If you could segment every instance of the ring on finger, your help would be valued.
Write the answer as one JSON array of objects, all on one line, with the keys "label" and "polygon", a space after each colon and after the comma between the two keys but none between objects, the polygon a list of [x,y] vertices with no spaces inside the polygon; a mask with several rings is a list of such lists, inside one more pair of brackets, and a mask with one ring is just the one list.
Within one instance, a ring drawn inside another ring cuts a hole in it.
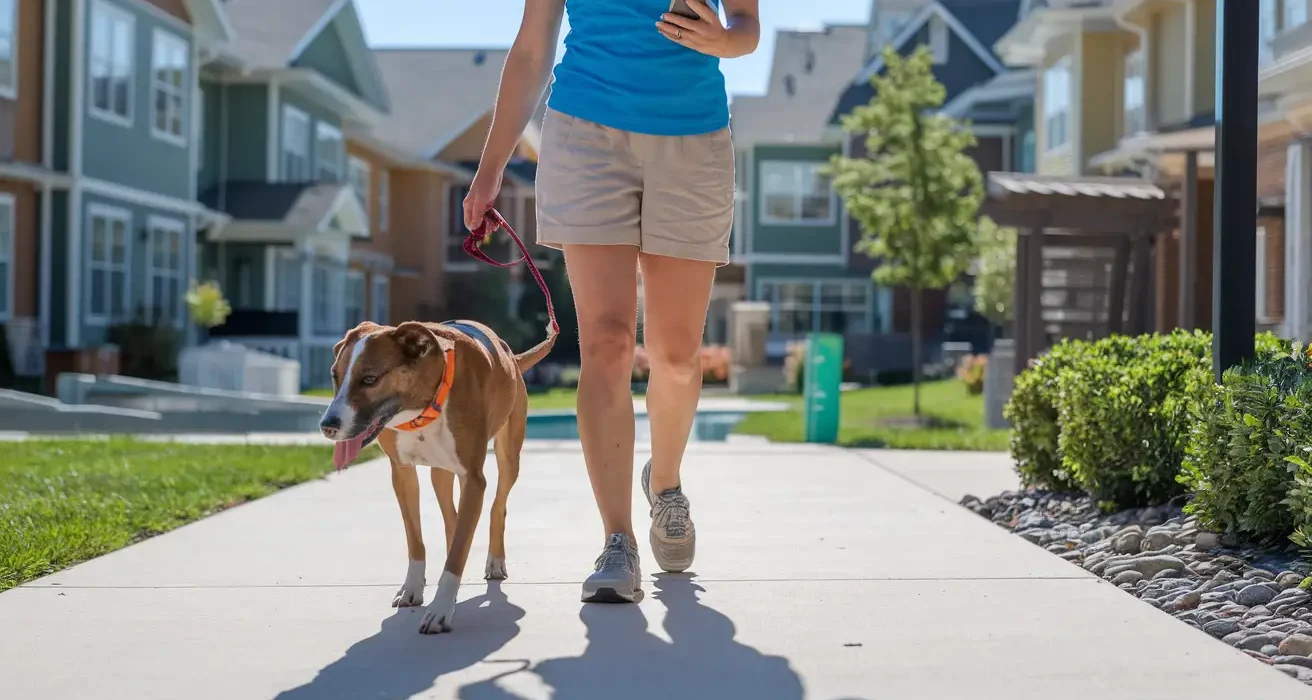
[{"label": "ring on finger", "polygon": [[680,40],[683,38],[682,32],[680,28],[679,30],[676,30],[676,38]]}]

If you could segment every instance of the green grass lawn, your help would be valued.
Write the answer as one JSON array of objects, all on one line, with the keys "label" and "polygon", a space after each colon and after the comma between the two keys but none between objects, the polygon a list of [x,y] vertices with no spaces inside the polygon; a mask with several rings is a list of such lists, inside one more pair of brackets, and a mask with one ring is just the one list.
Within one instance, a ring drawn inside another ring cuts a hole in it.
[{"label": "green grass lawn", "polygon": [[[332,448],[313,446],[199,445],[153,443],[124,438],[107,440],[77,439],[43,440],[3,443],[5,458],[0,461],[0,591],[175,528],[215,512],[332,472]],[[377,448],[370,448],[357,461],[378,457]]]},{"label": "green grass lawn", "polygon": [[[883,447],[899,449],[974,450],[1005,451],[1008,446],[1008,431],[984,429],[983,396],[969,396],[960,380],[950,379],[926,383],[921,386],[921,409],[935,424],[931,427],[903,427],[881,424],[883,420],[903,418],[912,414],[913,390],[911,385],[860,389],[844,392],[841,398],[839,444],[854,447]],[[762,436],[776,442],[798,442],[804,439],[800,396],[768,397],[789,403],[791,409],[781,412],[749,414],[735,429],[735,433]]]}]

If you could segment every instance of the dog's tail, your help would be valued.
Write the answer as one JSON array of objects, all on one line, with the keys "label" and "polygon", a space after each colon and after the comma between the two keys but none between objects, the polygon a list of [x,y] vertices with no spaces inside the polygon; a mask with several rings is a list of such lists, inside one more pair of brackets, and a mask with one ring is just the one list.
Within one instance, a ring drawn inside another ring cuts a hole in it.
[{"label": "dog's tail", "polygon": [[547,331],[547,339],[525,352],[514,355],[519,371],[522,373],[539,363],[542,359],[546,357],[553,347],[559,332],[549,324]]}]

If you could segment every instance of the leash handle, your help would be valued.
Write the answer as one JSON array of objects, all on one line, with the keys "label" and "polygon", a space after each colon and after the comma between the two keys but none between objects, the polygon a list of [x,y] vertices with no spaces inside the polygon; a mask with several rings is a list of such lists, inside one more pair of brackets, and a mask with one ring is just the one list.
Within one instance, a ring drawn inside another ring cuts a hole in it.
[{"label": "leash handle", "polygon": [[[549,290],[539,270],[533,261],[523,241],[495,208],[489,208],[479,225],[469,233],[462,245],[463,250],[471,256],[485,263],[501,268],[509,268],[522,262],[526,263],[531,274],[544,295],[549,318],[549,333],[553,336],[560,332]],[[521,252],[521,258],[504,263],[491,258],[482,251],[480,244],[499,228],[504,228]]]}]

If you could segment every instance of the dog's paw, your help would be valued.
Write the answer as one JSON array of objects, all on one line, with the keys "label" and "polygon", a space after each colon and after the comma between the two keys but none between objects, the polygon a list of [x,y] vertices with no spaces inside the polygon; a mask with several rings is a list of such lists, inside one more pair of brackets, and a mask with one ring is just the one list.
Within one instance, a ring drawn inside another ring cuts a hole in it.
[{"label": "dog's paw", "polygon": [[440,634],[452,631],[451,623],[454,615],[455,605],[443,606],[440,598],[429,605],[421,622],[419,630],[420,634]]},{"label": "dog's paw", "polygon": [[485,579],[490,580],[505,580],[508,576],[505,559],[495,557],[489,554],[487,560],[485,570]]},{"label": "dog's paw", "polygon": [[425,575],[425,562],[412,560],[409,564],[404,582],[394,597],[392,607],[397,608],[418,606],[423,604],[424,589],[426,584]]},{"label": "dog's paw", "polygon": [[416,589],[411,589],[407,585],[403,585],[396,594],[392,603],[392,607],[396,608],[411,607],[423,605],[423,586],[421,585]]}]

